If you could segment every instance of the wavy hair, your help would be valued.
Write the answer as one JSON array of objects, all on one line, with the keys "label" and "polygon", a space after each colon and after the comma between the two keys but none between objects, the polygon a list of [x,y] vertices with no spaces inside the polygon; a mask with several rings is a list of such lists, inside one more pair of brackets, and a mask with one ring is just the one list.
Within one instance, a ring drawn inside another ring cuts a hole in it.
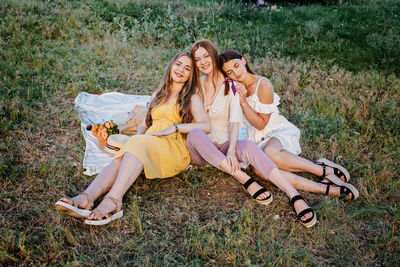
[{"label": "wavy hair", "polygon": [[171,96],[171,92],[170,88],[173,81],[171,77],[171,70],[173,65],[180,57],[185,56],[189,57],[192,62],[192,72],[188,79],[185,83],[183,87],[178,96],[177,103],[179,106],[179,113],[182,119],[181,123],[189,123],[193,121],[193,116],[190,109],[191,97],[196,93],[198,84],[198,72],[195,67],[193,58],[191,53],[185,51],[177,53],[167,67],[163,79],[160,84],[151,103],[150,103],[146,117],[146,126],[149,127],[152,125],[152,117],[151,113],[153,108],[160,104],[166,103],[170,96]]}]

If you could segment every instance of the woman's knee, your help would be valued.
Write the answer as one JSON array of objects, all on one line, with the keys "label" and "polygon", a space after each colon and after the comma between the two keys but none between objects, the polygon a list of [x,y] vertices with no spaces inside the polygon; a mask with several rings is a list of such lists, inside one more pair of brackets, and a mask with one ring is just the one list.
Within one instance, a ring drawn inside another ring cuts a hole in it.
[{"label": "woman's knee", "polygon": [[259,150],[257,144],[249,140],[244,140],[242,141],[238,141],[237,143],[237,147],[238,151],[250,151]]},{"label": "woman's knee", "polygon": [[268,156],[269,157],[275,162],[280,160],[282,151],[279,149],[273,146],[268,146],[268,143],[264,148],[263,150]]}]

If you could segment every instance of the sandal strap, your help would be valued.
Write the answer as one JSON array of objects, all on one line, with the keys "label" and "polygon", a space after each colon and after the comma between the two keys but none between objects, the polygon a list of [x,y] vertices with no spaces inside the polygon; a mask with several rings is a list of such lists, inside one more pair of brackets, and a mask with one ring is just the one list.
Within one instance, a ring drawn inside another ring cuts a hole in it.
[{"label": "sandal strap", "polygon": [[[257,199],[258,196],[265,192],[267,192],[267,188],[266,190],[264,187],[260,189],[252,196],[254,199]],[[270,198],[271,197],[271,193],[267,198],[261,200],[265,200]]]},{"label": "sandal strap", "polygon": [[100,211],[95,209],[95,210],[92,211],[93,214],[95,214],[96,218],[99,218],[99,220],[103,220],[105,217],[106,219],[110,217],[110,213]]},{"label": "sandal strap", "polygon": [[106,195],[105,197],[104,195],[103,201],[106,199],[108,199],[112,201],[116,207],[113,211],[109,212],[105,212],[101,210],[98,210],[98,208],[94,209],[91,214],[95,214],[97,219],[95,220],[104,220],[102,219],[111,217],[111,215],[120,211],[122,206],[122,202],[108,195]]},{"label": "sandal strap", "polygon": [[323,173],[320,177],[324,178],[326,175],[326,169],[327,165],[325,163],[321,162],[316,164],[322,166],[323,170]]},{"label": "sandal strap", "polygon": [[87,201],[87,205],[86,209],[90,209],[89,210],[93,207],[94,203],[94,202],[88,193],[84,192],[80,192],[82,193],[79,193],[79,195],[83,195],[86,199]]},{"label": "sandal strap", "polygon": [[326,183],[327,187],[326,190],[325,195],[329,195],[329,191],[330,189],[331,183]]},{"label": "sandal strap", "polygon": [[[311,208],[306,208],[298,213],[297,216],[302,223],[307,223],[313,220],[315,216],[315,213],[313,209]],[[290,199],[290,202],[293,207],[294,211],[296,212],[295,208],[294,207],[294,203],[299,200],[303,200],[308,206],[308,204],[303,197],[304,196],[298,195],[295,196],[291,198],[293,199]],[[301,217],[310,212],[312,212],[313,215],[310,218],[303,221],[301,218]]]},{"label": "sandal strap", "polygon": [[118,212],[121,210],[122,206],[122,202],[116,199],[115,198],[108,195],[107,195],[102,199],[105,200],[103,199],[108,199],[112,201],[115,205],[116,207],[117,208],[113,211]]},{"label": "sandal strap", "polygon": [[[313,220],[313,219],[315,215],[314,210],[311,208],[307,208],[303,210],[297,215],[301,222],[306,223],[307,223]],[[302,218],[305,214],[309,213],[312,212],[312,216],[310,218],[303,221],[302,219],[301,221],[301,216]]]},{"label": "sandal strap", "polygon": [[247,190],[250,185],[256,181],[254,179],[250,177],[242,186]]},{"label": "sandal strap", "polygon": [[299,200],[303,200],[305,201],[303,197],[301,195],[297,195],[293,197],[290,199],[290,202],[293,207],[294,205],[294,203]]},{"label": "sandal strap", "polygon": [[329,182],[323,181],[319,181],[321,182],[317,182],[325,185],[334,185],[334,183],[330,181]]},{"label": "sandal strap", "polygon": [[316,163],[319,165],[323,167],[323,175],[319,177],[325,177],[326,175],[326,167],[331,167],[333,170],[335,175],[339,178],[344,177],[345,180],[347,180],[347,178],[345,174],[339,169],[335,167],[327,165],[323,162],[319,162],[321,163]]},{"label": "sandal strap", "polygon": [[354,194],[350,189],[345,186],[340,186],[340,198],[344,198],[349,195],[350,195],[351,192],[351,200],[354,200]]},{"label": "sandal strap", "polygon": [[339,176],[339,178],[343,176],[346,182],[347,179],[345,175],[340,169],[333,167],[332,168],[334,169],[334,173],[338,178]]}]

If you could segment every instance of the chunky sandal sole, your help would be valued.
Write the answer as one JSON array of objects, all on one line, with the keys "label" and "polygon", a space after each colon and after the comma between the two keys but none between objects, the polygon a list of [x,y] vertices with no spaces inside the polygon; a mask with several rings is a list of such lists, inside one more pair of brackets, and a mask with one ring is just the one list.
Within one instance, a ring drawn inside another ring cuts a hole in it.
[{"label": "chunky sandal sole", "polygon": [[351,192],[353,196],[352,200],[356,200],[359,196],[359,191],[352,185],[348,183],[344,182],[339,178],[336,175],[332,174],[328,174],[325,178],[332,182],[335,185],[348,188]]},{"label": "chunky sandal sole", "polygon": [[270,192],[270,197],[266,199],[258,200],[260,199],[255,199],[258,204],[264,205],[268,205],[272,203],[273,199],[273,196]]},{"label": "chunky sandal sole", "polygon": [[350,175],[349,173],[344,167],[334,163],[324,158],[322,158],[317,160],[317,163],[322,163],[330,167],[336,168],[342,172],[345,176],[344,179],[345,177],[347,184],[350,180]]},{"label": "chunky sandal sole", "polygon": [[312,220],[310,222],[306,223],[303,223],[300,219],[300,221],[306,228],[310,228],[316,224],[317,222],[317,220],[315,212],[313,210],[314,215],[312,216],[314,216]]},{"label": "chunky sandal sole", "polygon": [[123,210],[119,210],[121,211],[115,213],[108,218],[101,220],[89,220],[87,219],[83,222],[86,224],[91,225],[95,225],[99,226],[100,225],[104,225],[110,223],[112,221],[120,218],[123,217]]},{"label": "chunky sandal sole", "polygon": [[62,201],[57,201],[55,204],[55,208],[58,213],[61,214],[68,215],[74,217],[80,218],[84,218],[88,217],[91,213],[91,211],[89,210],[78,208],[72,205]]}]

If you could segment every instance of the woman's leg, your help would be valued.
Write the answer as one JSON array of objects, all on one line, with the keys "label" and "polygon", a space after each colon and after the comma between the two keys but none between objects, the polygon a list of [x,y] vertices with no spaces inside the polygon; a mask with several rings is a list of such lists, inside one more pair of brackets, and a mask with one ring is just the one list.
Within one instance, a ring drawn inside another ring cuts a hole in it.
[{"label": "woman's leg", "polygon": [[[280,171],[292,185],[295,189],[314,193],[321,194],[326,194],[327,189],[327,185],[322,183],[312,181],[296,174],[286,171],[280,170]],[[341,195],[340,191],[340,187],[336,187],[332,186],[329,188],[328,195],[331,196],[339,196]],[[268,179],[262,176],[253,166],[253,171],[259,176],[265,179]],[[348,199],[351,199],[351,194],[349,194]]]},{"label": "woman's leg", "polygon": [[[308,160],[285,150],[279,140],[275,138],[271,138],[264,147],[263,151],[265,152],[278,167],[279,169],[284,170],[290,172],[307,172],[312,173],[318,176],[323,176],[323,167]],[[326,167],[326,174],[333,173],[334,169],[330,167]]]},{"label": "woman's leg", "polygon": [[[192,162],[197,165],[204,166],[207,162],[217,168],[233,176],[242,184],[243,184],[250,178],[244,171],[238,170],[233,173],[230,166],[227,161],[226,156],[215,146],[204,132],[199,129],[193,129],[188,135],[186,141],[186,145],[190,153]],[[252,195],[262,188],[261,186],[256,183],[254,183],[249,186],[247,190]],[[259,200],[267,198],[270,194],[269,192],[264,192],[257,197]]]},{"label": "woman's leg", "polygon": [[[84,192],[88,194],[91,200],[94,201],[109,190],[113,184],[116,178],[122,161],[122,157],[115,159],[100,172]],[[84,195],[80,194],[72,198],[61,198],[60,200],[69,204],[75,204],[79,208],[86,209],[88,204],[88,198]]]},{"label": "woman's leg", "polygon": [[[340,187],[338,186],[331,186],[328,188],[327,184],[312,181],[303,177],[287,171],[282,171],[281,169],[281,172],[289,181],[293,186],[294,187],[299,190],[310,192],[321,194],[326,194],[327,188],[328,190],[328,195],[331,196],[341,196]],[[349,199],[353,198],[351,193],[346,197]]]},{"label": "woman's leg", "polygon": [[326,185],[321,183],[315,182],[298,175],[294,174],[290,172],[281,170],[281,172],[293,186],[295,189],[299,190],[316,193],[320,194],[324,194],[326,190]]},{"label": "woman's leg", "polygon": [[[267,178],[270,182],[274,184],[288,195],[289,199],[292,199],[294,196],[299,194],[298,192],[292,185],[266,154],[253,142],[247,140],[243,141],[238,141],[236,153],[239,160],[249,162],[260,174],[261,172],[263,179]],[[305,201],[296,201],[294,205],[297,213],[309,207]],[[307,212],[301,219],[303,221],[313,216],[313,212]]]},{"label": "woman's leg", "polygon": [[[126,152],[123,156],[117,175],[113,184],[107,195],[119,201],[122,201],[123,196],[130,187],[132,185],[143,170],[143,165],[141,161],[135,156],[132,153]],[[88,218],[90,220],[103,219],[96,216],[96,214],[107,214],[115,210],[115,205],[113,201],[109,198],[105,198],[96,208],[95,210],[102,211],[97,213],[93,212]]]}]

